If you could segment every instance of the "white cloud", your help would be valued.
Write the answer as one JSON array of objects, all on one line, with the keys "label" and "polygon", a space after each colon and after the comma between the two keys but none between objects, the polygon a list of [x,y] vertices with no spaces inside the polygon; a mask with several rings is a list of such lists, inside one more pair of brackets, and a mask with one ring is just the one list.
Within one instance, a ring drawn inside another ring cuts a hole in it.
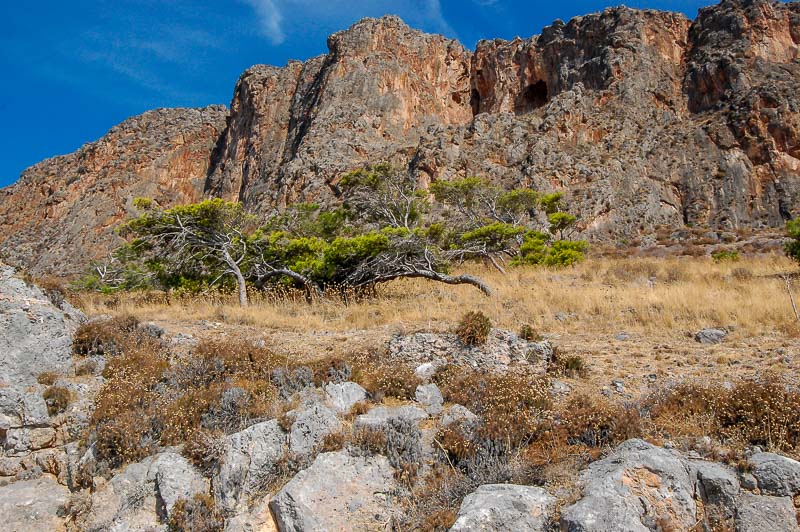
[{"label": "white cloud", "polygon": [[286,37],[282,28],[283,18],[281,11],[275,1],[271,0],[242,0],[253,9],[257,18],[259,32],[266,37],[275,45],[281,44],[285,41]]},{"label": "white cloud", "polygon": [[258,31],[275,45],[283,43],[290,37],[292,27],[306,27],[310,24],[328,31],[337,31],[345,28],[362,17],[377,17],[387,14],[394,14],[399,16],[412,26],[444,34],[452,38],[459,38],[444,16],[440,0],[322,0],[241,0],[253,9],[258,26]]}]

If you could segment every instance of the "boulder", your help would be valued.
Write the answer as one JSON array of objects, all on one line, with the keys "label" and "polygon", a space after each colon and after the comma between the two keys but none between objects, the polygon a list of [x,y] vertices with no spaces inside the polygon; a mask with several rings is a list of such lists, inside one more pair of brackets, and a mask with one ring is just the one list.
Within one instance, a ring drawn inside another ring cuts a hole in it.
[{"label": "boulder", "polygon": [[367,398],[367,393],[365,389],[356,383],[352,382],[344,382],[340,383],[329,383],[324,386],[324,390],[327,398],[328,403],[332,409],[340,413],[345,413],[349,412],[353,405]]},{"label": "boulder", "polygon": [[279,529],[283,531],[338,530],[383,530],[391,520],[392,506],[391,495],[395,488],[394,471],[386,457],[378,455],[364,458],[352,456],[345,451],[325,453],[318,456],[310,467],[300,472],[276,494],[269,504]]},{"label": "boulder", "polygon": [[386,424],[391,419],[402,419],[415,422],[425,419],[429,416],[425,411],[418,407],[409,405],[390,407],[383,406],[374,408],[364,414],[357,416],[355,423],[355,427],[364,427],[377,428]]},{"label": "boulder", "polygon": [[308,455],[319,445],[323,442],[324,438],[329,434],[341,431],[342,425],[333,411],[321,405],[317,404],[296,414],[295,419],[291,427],[289,437],[289,447],[291,452],[297,455]]},{"label": "boulder", "polygon": [[46,448],[52,446],[56,440],[56,433],[55,429],[48,427],[40,428],[21,428],[9,429],[6,434],[5,448],[8,455],[18,455]]},{"label": "boulder", "polygon": [[174,507],[178,500],[183,499],[191,500],[196,494],[204,494],[209,492],[209,483],[189,461],[181,455],[173,452],[166,452],[159,455],[151,467],[155,472],[155,479],[156,495],[162,510],[162,514],[166,519],[170,516]]},{"label": "boulder", "polygon": [[737,502],[737,512],[735,524],[735,532],[795,532],[799,530],[795,508],[790,497],[775,497],[756,495],[744,492]]},{"label": "boulder", "polygon": [[777,454],[766,452],[753,454],[749,459],[752,474],[756,479],[762,494],[769,495],[793,497],[800,494],[800,462]]},{"label": "boulder", "polygon": [[415,395],[416,401],[423,405],[427,413],[431,415],[437,415],[442,412],[444,400],[440,390],[437,385],[432,383],[425,385],[420,385],[416,388]]},{"label": "boulder", "polygon": [[59,508],[68,502],[70,494],[69,490],[57,482],[55,478],[46,475],[37,479],[16,482],[0,487],[0,516],[2,516],[2,529],[15,532],[32,532],[60,530],[64,530],[64,524],[62,519],[58,517]]},{"label": "boulder", "polygon": [[450,529],[451,532],[482,531],[548,531],[549,517],[555,506],[556,499],[541,488],[526,486],[503,484],[490,484],[481,486],[474,492],[465,497],[460,507],[456,521]]},{"label": "boulder", "polygon": [[277,420],[272,420],[253,425],[239,432],[226,437],[218,471],[213,482],[217,500],[224,511],[234,511],[243,494],[247,494],[258,481],[260,475],[269,474],[277,462],[286,452],[286,435],[279,425]]},{"label": "boulder", "polygon": [[708,345],[717,344],[723,341],[728,336],[728,332],[722,329],[714,328],[706,328],[699,331],[695,334],[695,340],[700,343]]},{"label": "boulder", "polygon": [[695,472],[697,478],[698,492],[705,506],[705,516],[712,529],[720,528],[731,522],[735,515],[737,498],[740,492],[740,485],[736,474],[729,468],[719,463],[695,461],[691,463],[691,467]]},{"label": "boulder", "polygon": [[445,427],[453,424],[454,423],[459,423],[476,421],[479,417],[462,405],[456,404],[446,409],[442,415],[440,420],[440,424]]},{"label": "boulder", "polygon": [[638,439],[634,439],[621,444],[611,455],[590,465],[581,475],[583,494],[582,499],[563,510],[561,520],[562,529],[578,532],[621,530],[636,532],[646,532],[655,528],[657,523],[678,530],[687,530],[695,524],[697,511],[694,495],[695,485],[679,453],[657,447]]}]

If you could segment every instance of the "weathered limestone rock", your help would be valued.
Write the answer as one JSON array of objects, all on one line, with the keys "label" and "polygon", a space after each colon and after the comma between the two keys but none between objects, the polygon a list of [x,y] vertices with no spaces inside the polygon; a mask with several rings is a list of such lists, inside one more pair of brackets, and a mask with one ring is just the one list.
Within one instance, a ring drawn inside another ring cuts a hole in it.
[{"label": "weathered limestone rock", "polygon": [[340,413],[344,413],[349,412],[353,405],[368,398],[366,390],[355,382],[343,382],[341,383],[329,383],[324,386],[324,390],[329,404],[334,410]]},{"label": "weathered limestone rock", "polygon": [[509,530],[524,531],[543,531],[548,530],[549,517],[555,506],[556,499],[541,488],[535,487],[504,484],[481,485],[476,491],[466,496],[461,504],[456,521],[450,529],[451,532],[472,531],[505,531]]},{"label": "weathered limestone rock", "polygon": [[440,390],[436,384],[419,385],[415,392],[415,400],[424,406],[426,412],[431,415],[437,415],[442,412],[444,400]]},{"label": "weathered limestone rock", "polygon": [[[9,415],[9,403],[17,402],[19,417],[35,416],[37,420],[27,420],[37,422],[42,416],[41,405],[24,396],[25,387],[36,384],[37,375],[47,371],[65,373],[70,364],[72,335],[84,316],[64,301],[61,308],[56,307],[38,287],[28,285],[16,275],[13,269],[0,263],[0,351],[0,409],[0,414]],[[21,395],[14,396],[14,391]]]},{"label": "weathered limestone rock", "polygon": [[728,335],[727,331],[721,329],[711,328],[706,328],[697,332],[695,336],[695,340],[700,343],[710,345],[722,342]]},{"label": "weathered limestone rock", "polygon": [[419,407],[408,405],[393,407],[386,407],[382,406],[373,408],[366,413],[358,416],[355,421],[355,427],[362,427],[377,428],[385,424],[391,419],[401,419],[413,422],[417,422],[427,418],[428,414]]},{"label": "weathered limestone rock", "polygon": [[469,422],[477,420],[478,418],[475,414],[465,407],[461,405],[456,404],[447,408],[442,415],[440,420],[440,424],[445,427],[454,423],[458,423]]},{"label": "weathered limestone rock", "polygon": [[748,461],[752,468],[751,473],[756,479],[762,494],[768,495],[793,497],[800,494],[800,463],[787,457],[771,453],[761,453],[751,456]]},{"label": "weathered limestone rock", "polygon": [[666,524],[677,529],[687,529],[695,524],[696,504],[694,497],[694,484],[679,454],[652,445],[640,440],[630,440],[620,445],[609,457],[590,465],[582,475],[583,495],[579,501],[563,510],[561,520],[562,528],[572,531],[586,532],[608,530],[644,531],[651,530],[659,522],[661,527]]},{"label": "weathered limestone rock", "polygon": [[182,455],[172,452],[166,452],[159,455],[150,468],[155,470],[155,482],[157,499],[162,503],[166,518],[170,516],[177,501],[181,499],[191,500],[196,494],[209,493],[209,483]]},{"label": "weathered limestone rock", "polygon": [[745,493],[737,501],[736,532],[771,532],[775,531],[796,532],[800,529],[797,520],[794,506],[790,497],[769,497]]},{"label": "weathered limestone rock", "polygon": [[20,532],[58,531],[65,530],[64,521],[57,515],[59,508],[69,500],[69,490],[57,482],[53,477],[43,476],[34,480],[20,481],[4,486],[0,486],[0,516],[2,516],[2,528],[9,531]]},{"label": "weathered limestone rock", "polygon": [[286,451],[286,435],[275,419],[248,427],[239,432],[226,437],[225,449],[221,458],[219,471],[214,480],[214,485],[217,501],[224,510],[229,512],[235,509],[242,496],[246,494],[258,480],[258,475],[269,472]]},{"label": "weathered limestone rock", "polygon": [[298,455],[307,455],[316,447],[321,444],[326,435],[341,431],[342,425],[333,411],[321,405],[315,405],[297,413],[289,434],[289,447],[291,452]]},{"label": "weathered limestone rock", "polygon": [[347,452],[325,453],[318,456],[310,467],[297,474],[268,504],[281,531],[334,530],[383,530],[391,518],[392,506],[392,493],[395,488],[394,471],[386,457],[378,455],[367,458],[350,456]]}]

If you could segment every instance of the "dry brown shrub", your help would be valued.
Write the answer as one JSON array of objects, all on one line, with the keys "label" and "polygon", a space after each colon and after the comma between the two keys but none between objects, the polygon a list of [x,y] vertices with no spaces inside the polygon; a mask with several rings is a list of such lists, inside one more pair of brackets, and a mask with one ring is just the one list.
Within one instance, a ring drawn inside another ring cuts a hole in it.
[{"label": "dry brown shrub", "polygon": [[121,315],[110,319],[93,321],[80,325],[76,331],[73,341],[73,353],[80,356],[90,356],[94,355],[109,356],[118,355],[124,348],[125,342],[134,342],[142,334],[136,334],[138,319],[129,315]]},{"label": "dry brown shrub", "polygon": [[377,403],[387,396],[402,399],[413,399],[417,387],[422,381],[414,374],[414,370],[411,366],[401,363],[389,364],[379,357],[372,355],[362,360],[354,372],[353,379],[365,389]]},{"label": "dry brown shrub", "polygon": [[48,410],[48,414],[52,416],[64,411],[71,401],[72,395],[69,389],[61,386],[51,386],[44,390],[43,395]]},{"label": "dry brown shrub", "polygon": [[581,444],[591,447],[601,447],[614,445],[635,437],[643,436],[640,414],[636,408],[613,403],[603,398],[582,394],[573,395],[558,411],[558,421],[554,426],[554,431],[559,439],[563,439],[564,443],[570,445]]},{"label": "dry brown shrub", "polygon": [[668,437],[676,437],[681,436],[696,437],[718,433],[719,426],[717,412],[726,399],[728,391],[718,385],[689,381],[658,390],[644,401],[645,407],[649,409],[651,418],[657,430]]},{"label": "dry brown shrub", "polygon": [[778,450],[795,455],[800,448],[800,392],[796,389],[790,389],[777,374],[767,374],[737,383],[727,396],[719,411],[720,434],[732,440]]},{"label": "dry brown shrub", "polygon": [[580,377],[585,377],[588,371],[584,360],[580,355],[569,355],[556,348],[548,367],[548,372],[555,375],[564,376],[571,378]]},{"label": "dry brown shrub", "polygon": [[215,469],[223,453],[224,439],[224,434],[220,432],[209,431],[204,429],[201,429],[194,432],[187,440],[182,450],[182,455],[188,459],[192,464],[205,474],[208,475]]},{"label": "dry brown shrub", "polygon": [[168,527],[169,532],[214,532],[222,529],[224,524],[222,516],[217,508],[213,497],[205,494],[196,494],[191,500],[179,499],[175,504],[169,518]]},{"label": "dry brown shrub", "polygon": [[469,368],[453,366],[444,366],[434,377],[447,401],[464,405],[483,419],[478,429],[483,438],[503,443],[509,449],[517,446],[522,442],[535,437],[542,430],[549,418],[550,412],[549,381],[544,377],[529,373],[521,369],[502,374],[485,373]]},{"label": "dry brown shrub", "polygon": [[470,311],[463,315],[460,322],[455,331],[462,343],[468,346],[476,346],[486,344],[492,327],[491,322],[487,316],[479,311]]}]

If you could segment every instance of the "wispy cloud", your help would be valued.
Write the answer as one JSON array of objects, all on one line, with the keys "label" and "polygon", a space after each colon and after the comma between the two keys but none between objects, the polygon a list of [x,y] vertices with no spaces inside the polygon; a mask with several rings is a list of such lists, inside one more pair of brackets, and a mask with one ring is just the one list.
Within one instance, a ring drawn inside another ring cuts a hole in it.
[{"label": "wispy cloud", "polygon": [[283,22],[283,16],[276,1],[271,0],[242,0],[252,8],[256,16],[258,25],[258,31],[275,45],[281,44],[285,41],[286,37],[282,26]]},{"label": "wispy cloud", "polygon": [[[239,0],[250,6],[256,16],[257,31],[275,45],[282,44],[293,36],[292,28],[302,28],[308,26],[308,21],[312,21],[315,26],[332,31],[339,30],[360,18],[368,16],[380,16],[386,14],[397,14],[412,25],[441,33],[454,38],[458,38],[455,30],[448,22],[443,12],[440,0],[397,0],[389,3],[384,0],[329,0],[321,2],[317,0]],[[478,0],[482,1],[497,1],[495,0]]]}]

